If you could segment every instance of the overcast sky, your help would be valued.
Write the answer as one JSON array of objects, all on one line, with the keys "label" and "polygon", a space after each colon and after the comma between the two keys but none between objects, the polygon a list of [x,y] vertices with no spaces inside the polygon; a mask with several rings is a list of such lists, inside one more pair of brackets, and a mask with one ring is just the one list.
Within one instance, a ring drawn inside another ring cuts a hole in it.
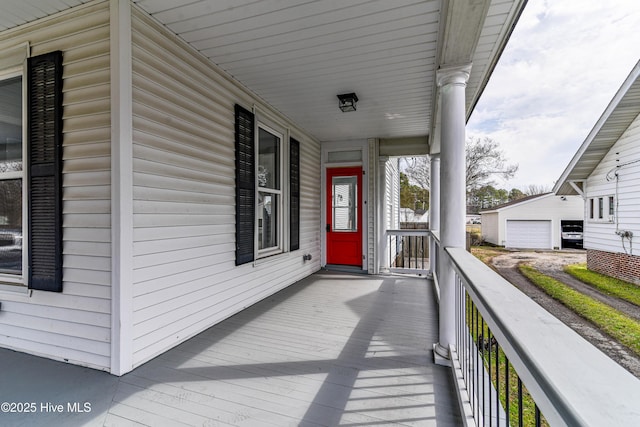
[{"label": "overcast sky", "polygon": [[640,57],[640,0],[529,0],[527,5],[487,86],[479,101],[467,126],[467,136],[489,137],[497,141],[510,163],[519,163],[519,170],[514,178],[508,181],[497,180],[499,187],[525,189],[529,185],[552,187],[607,106]]}]

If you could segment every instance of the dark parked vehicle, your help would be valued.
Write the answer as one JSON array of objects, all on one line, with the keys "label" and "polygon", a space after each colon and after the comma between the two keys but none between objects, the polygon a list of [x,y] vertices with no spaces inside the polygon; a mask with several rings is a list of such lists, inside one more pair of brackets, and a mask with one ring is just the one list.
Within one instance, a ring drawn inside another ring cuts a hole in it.
[{"label": "dark parked vehicle", "polygon": [[572,247],[579,248],[583,248],[583,226],[576,224],[564,224],[561,226],[562,232],[561,231],[562,247],[565,248]]}]

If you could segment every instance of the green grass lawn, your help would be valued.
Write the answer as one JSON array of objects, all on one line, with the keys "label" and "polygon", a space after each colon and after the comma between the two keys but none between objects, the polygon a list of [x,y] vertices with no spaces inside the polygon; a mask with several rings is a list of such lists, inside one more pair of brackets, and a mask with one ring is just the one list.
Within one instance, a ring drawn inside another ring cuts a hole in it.
[{"label": "green grass lawn", "polygon": [[640,356],[640,323],[607,305],[585,295],[554,279],[539,272],[530,265],[522,264],[519,270],[534,283],[555,299],[598,326],[602,330]]},{"label": "green grass lawn", "polygon": [[576,264],[566,266],[564,271],[581,281],[595,288],[608,295],[614,296],[625,300],[633,304],[640,306],[640,286],[588,270],[585,264]]}]

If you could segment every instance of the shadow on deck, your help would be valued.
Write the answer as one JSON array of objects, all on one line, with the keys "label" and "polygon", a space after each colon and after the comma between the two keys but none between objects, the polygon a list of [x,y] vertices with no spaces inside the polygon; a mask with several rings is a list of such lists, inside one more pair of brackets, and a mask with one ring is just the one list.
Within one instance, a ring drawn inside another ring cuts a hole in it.
[{"label": "shadow on deck", "polygon": [[[0,381],[0,402],[35,403],[35,413],[0,413],[0,425],[69,426],[79,425],[140,426],[224,425],[247,426],[365,426],[388,425],[451,426],[461,424],[450,370],[433,364],[430,346],[437,338],[437,309],[430,281],[422,279],[393,276],[367,276],[321,271],[211,328],[120,378],[105,373],[6,350],[0,350],[2,377]],[[69,409],[86,409],[85,402],[90,405],[90,412],[74,412]]]}]

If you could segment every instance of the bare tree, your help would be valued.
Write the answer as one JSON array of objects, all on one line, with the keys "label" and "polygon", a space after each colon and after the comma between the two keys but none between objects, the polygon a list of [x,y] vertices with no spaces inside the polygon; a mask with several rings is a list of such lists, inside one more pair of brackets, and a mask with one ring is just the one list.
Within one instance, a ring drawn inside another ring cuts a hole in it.
[{"label": "bare tree", "polygon": [[430,189],[430,159],[427,157],[414,157],[412,158],[405,158],[404,161],[406,164],[405,173],[411,185],[416,185],[423,189]]},{"label": "bare tree", "polygon": [[524,193],[528,196],[543,194],[548,193],[552,190],[547,186],[543,185],[530,184],[524,189]]},{"label": "bare tree", "polygon": [[496,184],[492,177],[498,176],[504,179],[509,179],[513,177],[518,169],[518,164],[507,164],[503,151],[500,150],[498,142],[487,137],[482,138],[476,137],[468,137],[466,141],[466,187],[468,192],[483,186]]},{"label": "bare tree", "polygon": [[[493,177],[499,176],[505,179],[509,179],[513,177],[518,169],[518,164],[507,164],[504,154],[500,149],[498,142],[487,137],[483,138],[469,136],[465,142],[466,156],[466,186],[467,192],[477,189],[484,186],[495,184]],[[426,157],[405,158],[406,165],[405,172],[411,184],[419,186],[424,189],[429,189],[430,185],[430,160]]]}]

